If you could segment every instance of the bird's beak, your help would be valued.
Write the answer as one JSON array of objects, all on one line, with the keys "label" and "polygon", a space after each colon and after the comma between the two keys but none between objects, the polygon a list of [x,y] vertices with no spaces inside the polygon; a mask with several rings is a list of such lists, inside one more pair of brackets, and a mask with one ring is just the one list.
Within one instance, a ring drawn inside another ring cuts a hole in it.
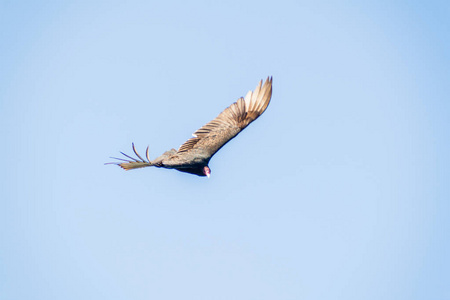
[{"label": "bird's beak", "polygon": [[206,175],[209,179],[210,175],[210,170],[208,166],[205,166],[203,169],[203,174]]}]

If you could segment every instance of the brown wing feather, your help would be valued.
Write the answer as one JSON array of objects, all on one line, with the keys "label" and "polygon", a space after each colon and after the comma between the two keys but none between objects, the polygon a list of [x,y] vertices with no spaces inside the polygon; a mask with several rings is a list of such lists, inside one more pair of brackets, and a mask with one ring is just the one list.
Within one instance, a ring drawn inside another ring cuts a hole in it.
[{"label": "brown wing feather", "polygon": [[245,97],[238,100],[223,111],[214,119],[196,131],[193,135],[194,137],[189,139],[179,148],[178,153],[186,152],[198,148],[208,152],[211,156],[236,135],[252,122],[258,118],[266,109],[270,103],[272,92],[272,77],[268,77],[263,86],[261,80],[254,91],[249,91]]}]

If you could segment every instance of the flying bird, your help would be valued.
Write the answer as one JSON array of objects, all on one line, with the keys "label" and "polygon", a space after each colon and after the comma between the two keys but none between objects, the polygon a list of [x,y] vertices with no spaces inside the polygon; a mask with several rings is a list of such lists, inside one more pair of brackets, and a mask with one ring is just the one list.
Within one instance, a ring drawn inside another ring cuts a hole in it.
[{"label": "flying bird", "polygon": [[120,161],[107,164],[115,164],[126,170],[134,169],[153,166],[153,167],[175,169],[179,171],[202,176],[210,177],[211,171],[208,165],[213,155],[263,113],[268,106],[272,95],[272,77],[268,77],[263,85],[261,80],[253,92],[250,90],[244,98],[240,98],[223,111],[213,120],[194,132],[193,137],[189,139],[176,150],[171,149],[152,161],[149,159],[148,146],[146,152],[146,159],[141,157],[138,153],[133,142],[132,147],[137,159],[122,152],[120,153],[129,159],[111,157]]}]

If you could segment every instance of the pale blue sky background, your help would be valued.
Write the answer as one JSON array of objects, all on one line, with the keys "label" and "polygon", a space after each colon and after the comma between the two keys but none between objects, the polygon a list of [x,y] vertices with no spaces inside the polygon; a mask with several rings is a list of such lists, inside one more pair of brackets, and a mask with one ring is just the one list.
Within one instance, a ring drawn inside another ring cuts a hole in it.
[{"label": "pale blue sky background", "polygon": [[[0,231],[0,299],[6,299],[385,299],[450,299],[449,123],[450,119],[450,5],[445,1],[327,1],[0,1],[0,125],[2,136]],[[273,100],[265,114],[225,147],[211,160],[212,178],[208,179],[168,170],[146,169],[127,172],[102,164],[121,151],[129,153],[133,141],[141,152],[149,144],[151,158],[184,142],[196,130],[270,74],[274,79]]]}]

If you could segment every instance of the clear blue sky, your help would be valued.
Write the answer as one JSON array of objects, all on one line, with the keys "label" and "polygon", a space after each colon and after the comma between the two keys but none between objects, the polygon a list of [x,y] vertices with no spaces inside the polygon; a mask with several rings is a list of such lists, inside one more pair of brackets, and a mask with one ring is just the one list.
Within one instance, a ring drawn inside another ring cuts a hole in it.
[{"label": "clear blue sky", "polygon": [[[184,299],[348,299],[450,299],[450,191],[449,186],[450,60],[450,5],[444,1],[0,1],[0,128],[2,135],[2,157],[0,215],[0,296],[1,300],[26,299]],[[151,168],[126,172],[114,166],[102,165],[121,151],[129,153],[133,141],[141,152],[149,145],[152,158],[188,139],[192,133],[269,75],[273,75],[274,94],[267,112],[219,152],[211,161],[212,177],[208,179],[169,170]]]}]

